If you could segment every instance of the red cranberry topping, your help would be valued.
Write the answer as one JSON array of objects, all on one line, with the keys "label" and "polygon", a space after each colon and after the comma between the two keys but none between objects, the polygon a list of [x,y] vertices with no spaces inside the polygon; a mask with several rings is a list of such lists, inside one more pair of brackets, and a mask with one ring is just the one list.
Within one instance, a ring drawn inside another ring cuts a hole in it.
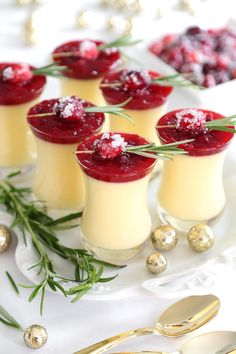
[{"label": "red cranberry topping", "polygon": [[[123,108],[137,110],[156,108],[165,103],[169,95],[172,91],[172,87],[168,86],[162,86],[155,83],[151,83],[151,79],[157,78],[161,76],[159,73],[152,71],[144,72],[138,72],[138,76],[132,74],[136,72],[125,70],[118,71],[105,76],[101,83],[101,89],[105,99],[109,104],[119,104],[127,100],[131,97],[133,98]],[[125,84],[123,79],[127,77],[130,85],[130,88]],[[103,84],[110,84],[107,86],[103,86]],[[140,86],[135,88],[135,85]]]},{"label": "red cranberry topping", "polygon": [[97,59],[99,55],[99,51],[97,47],[96,43],[89,40],[85,40],[81,42],[79,48],[79,53],[80,57],[86,59],[95,60]]},{"label": "red cranberry topping", "polygon": [[182,73],[193,73],[193,82],[204,87],[211,87],[235,78],[236,62],[236,34],[230,29],[226,28],[202,30],[198,27],[190,27],[183,34],[175,35],[167,35],[150,46],[149,50],[178,71]]},{"label": "red cranberry topping", "polygon": [[[104,113],[89,113],[85,112],[82,119],[68,120],[63,119],[59,119],[55,112],[55,105],[59,104],[60,98],[56,99],[46,100],[30,108],[27,119],[30,126],[33,132],[37,137],[41,139],[52,143],[63,144],[72,144],[79,143],[82,139],[100,131],[105,118]],[[84,108],[93,106],[91,103],[78,99]],[[51,115],[43,115],[48,113]]]},{"label": "red cranberry topping", "polygon": [[54,112],[58,118],[63,120],[64,121],[68,122],[69,121],[75,121],[83,119],[85,111],[84,110],[83,104],[80,99],[79,99],[74,96],[67,96],[59,99],[55,104],[53,108]]},{"label": "red cranberry topping", "polygon": [[22,63],[20,64],[14,64],[6,66],[1,70],[1,77],[2,81],[9,82],[13,84],[20,84],[28,81],[32,79],[33,75],[32,70],[31,70],[29,65],[27,64]]},{"label": "red cranberry topping", "polygon": [[[195,116],[196,117],[196,112],[199,112],[199,117],[196,125],[196,118],[193,119],[194,123],[193,124],[196,128],[201,130],[201,121],[204,121],[203,114],[206,122],[223,118],[221,114],[214,112],[206,110],[194,109],[180,109],[168,113],[161,118],[157,124],[157,132],[163,144],[172,143],[184,140],[193,138],[192,130],[186,129],[178,129],[179,120],[181,121],[183,120],[179,118],[183,115],[184,116],[187,110],[194,112]],[[188,144],[183,145],[182,148],[187,151],[190,156],[204,156],[218,153],[224,150],[229,144],[233,138],[234,134],[229,132],[208,129],[200,132],[194,136],[194,141]],[[168,125],[173,126],[173,125],[177,128],[169,127],[168,129]],[[166,126],[163,128],[159,128],[159,126]],[[190,119],[190,114],[187,118]]]},{"label": "red cranberry topping", "polygon": [[123,72],[122,82],[122,86],[123,90],[128,91],[136,90],[145,88],[146,87],[151,84],[151,78],[149,75],[148,71],[144,70],[136,71],[138,70],[133,70],[129,71]]},{"label": "red cranberry topping", "polygon": [[[77,157],[80,164],[86,174],[91,177],[102,181],[118,183],[123,182],[128,182],[140,179],[150,173],[154,166],[156,160],[138,155],[124,152],[117,154],[115,158],[97,158],[92,154],[85,153],[88,151],[93,151],[98,141],[104,138],[104,133],[97,136],[96,135],[83,140],[78,146],[77,151]],[[135,134],[117,133],[105,133],[105,141],[106,139],[106,134],[112,134],[112,136],[119,135],[115,139],[118,145],[122,137],[125,141],[121,143],[131,146],[143,145],[150,142],[145,139]],[[107,156],[107,151],[105,147],[105,155]]]},{"label": "red cranberry topping", "polygon": [[[4,62],[0,64],[0,105],[12,105],[21,104],[32,101],[38,97],[42,92],[46,82],[45,76],[32,74],[33,67],[26,64],[20,64],[14,63]],[[17,70],[11,69],[13,68],[18,68]]]},{"label": "red cranberry topping", "polygon": [[194,136],[198,134],[205,133],[207,130],[205,126],[206,120],[206,116],[203,111],[194,109],[184,109],[184,110],[177,112],[176,115],[177,120],[176,124],[176,128],[181,131],[182,130],[188,132],[192,135]]},{"label": "red cranberry topping", "polygon": [[67,57],[54,57],[53,60],[59,64],[65,66],[66,66],[70,69],[63,74],[68,77],[82,79],[91,79],[103,76],[116,68],[120,64],[121,60],[121,55],[117,48],[109,48],[101,50],[98,50],[98,46],[105,43],[101,41],[87,40],[79,40],[75,41],[67,42],[61,45],[54,50],[53,54],[56,54],[66,52],[72,52],[74,55]]},{"label": "red cranberry topping", "polygon": [[108,160],[116,158],[116,157],[121,155],[127,145],[127,143],[125,143],[124,138],[119,134],[113,134],[107,132],[103,134],[101,138],[94,141],[94,157],[103,160]]}]

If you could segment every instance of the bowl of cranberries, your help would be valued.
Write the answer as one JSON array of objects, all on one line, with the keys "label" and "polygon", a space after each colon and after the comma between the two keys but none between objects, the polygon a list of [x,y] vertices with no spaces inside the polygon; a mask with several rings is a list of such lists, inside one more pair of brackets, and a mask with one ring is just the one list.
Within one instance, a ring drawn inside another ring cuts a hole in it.
[{"label": "bowl of cranberries", "polygon": [[210,109],[216,109],[230,114],[235,112],[233,92],[236,88],[236,30],[231,26],[226,26],[218,28],[202,29],[196,25],[188,28],[180,33],[169,33],[154,41],[149,44],[148,49],[152,56],[154,55],[159,64],[158,67],[167,74],[176,73],[182,74],[186,77],[193,83],[203,89],[195,90],[188,88],[198,101],[201,106]]}]

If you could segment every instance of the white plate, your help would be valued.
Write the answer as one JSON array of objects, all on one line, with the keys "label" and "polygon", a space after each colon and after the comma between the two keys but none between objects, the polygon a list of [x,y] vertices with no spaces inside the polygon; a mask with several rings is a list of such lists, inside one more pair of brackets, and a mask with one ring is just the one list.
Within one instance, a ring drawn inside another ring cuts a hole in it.
[{"label": "white plate", "polygon": [[[161,297],[173,297],[184,296],[193,291],[197,293],[207,292],[207,288],[213,284],[226,270],[235,266],[236,260],[236,221],[235,217],[236,203],[236,156],[235,154],[236,144],[235,140],[231,147],[226,160],[224,180],[227,198],[227,202],[226,207],[220,219],[213,227],[216,235],[216,242],[213,248],[207,252],[202,254],[198,254],[191,250],[185,237],[181,237],[180,241],[176,248],[170,252],[165,254],[169,263],[166,271],[158,276],[153,276],[146,270],[145,263],[147,255],[154,251],[153,247],[149,244],[138,258],[129,264],[126,268],[118,270],[106,270],[105,275],[110,276],[118,272],[119,276],[111,282],[96,285],[92,291],[86,297],[86,299],[106,300],[136,295],[144,289],[155,293]],[[15,232],[19,240],[15,255],[17,266],[26,277],[34,283],[40,282],[40,278],[37,274],[37,269],[28,270],[37,260],[37,255],[29,240],[27,248],[23,243],[19,230],[16,227]],[[156,208],[156,192],[159,181],[159,177],[150,182],[148,194],[148,202],[154,228],[158,223]],[[80,247],[79,234],[79,228],[57,234],[62,243],[68,246],[77,248]],[[54,265],[56,270],[63,275],[73,277],[73,268],[65,261],[56,255],[50,254],[54,261]],[[0,213],[0,223],[10,225],[11,221],[11,217],[4,213]]]}]

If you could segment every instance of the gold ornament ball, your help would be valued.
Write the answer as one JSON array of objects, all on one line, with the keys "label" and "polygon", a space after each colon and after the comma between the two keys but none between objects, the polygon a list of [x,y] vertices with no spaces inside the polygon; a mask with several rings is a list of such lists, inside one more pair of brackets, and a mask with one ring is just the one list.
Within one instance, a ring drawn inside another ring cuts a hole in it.
[{"label": "gold ornament ball", "polygon": [[35,324],[27,328],[24,333],[24,340],[27,346],[28,346],[31,348],[36,349],[40,348],[47,342],[48,336],[46,329],[42,326]]},{"label": "gold ornament ball", "polygon": [[161,225],[161,226],[155,229],[152,233],[151,238],[153,245],[157,251],[169,251],[174,248],[177,244],[178,240],[178,235],[176,231],[172,226],[168,225]]},{"label": "gold ornament ball", "polygon": [[146,261],[146,266],[149,271],[154,274],[159,274],[166,270],[167,265],[167,261],[165,257],[165,256],[158,252],[157,252],[148,256],[147,260]]},{"label": "gold ornament ball", "polygon": [[10,229],[3,225],[0,225],[0,253],[1,253],[8,249],[9,246],[11,242],[12,237],[11,234]]},{"label": "gold ornament ball", "polygon": [[205,224],[197,224],[191,228],[188,234],[188,241],[193,250],[199,252],[204,252],[208,250],[214,245],[215,237],[213,230],[207,225]]}]

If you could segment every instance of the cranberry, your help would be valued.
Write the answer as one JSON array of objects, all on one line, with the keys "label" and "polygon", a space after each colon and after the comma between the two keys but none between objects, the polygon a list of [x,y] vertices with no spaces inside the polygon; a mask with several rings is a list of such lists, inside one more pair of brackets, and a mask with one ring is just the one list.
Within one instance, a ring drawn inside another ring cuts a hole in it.
[{"label": "cranberry", "polygon": [[[219,29],[202,30],[198,27],[190,27],[182,34],[175,36],[175,40],[172,42],[168,38],[173,35],[167,35],[162,38],[162,40],[158,40],[158,47],[156,51],[155,43],[150,46],[150,51],[157,55],[163,60],[180,72],[189,72],[189,68],[188,64],[198,64],[193,67],[193,77],[192,81],[206,87],[210,87],[230,80],[235,77],[235,66],[234,64],[236,60],[236,34],[229,29],[225,28]],[[163,48],[160,51],[161,43]]]},{"label": "cranberry", "polygon": [[206,115],[202,111],[194,109],[184,109],[184,110],[177,112],[176,115],[177,120],[176,127],[179,130],[185,131],[189,132],[193,136],[206,132],[205,121],[206,123]]},{"label": "cranberry", "polygon": [[201,29],[199,27],[195,26],[196,27],[191,27],[187,29],[186,34],[188,35],[192,35],[194,36],[201,33]]},{"label": "cranberry", "polygon": [[63,97],[58,100],[55,104],[53,109],[56,116],[60,119],[66,121],[71,121],[69,122],[75,121],[82,120],[84,116],[84,112],[85,113],[82,101],[77,98],[74,96],[66,96],[68,97]]},{"label": "cranberry", "polygon": [[21,83],[28,82],[33,76],[33,74],[28,64],[12,64],[11,65],[4,67],[1,72],[1,80],[7,82],[15,84],[19,84]]},{"label": "cranberry", "polygon": [[128,71],[124,72],[124,74],[122,78],[122,88],[126,91],[142,89],[146,87],[151,83],[151,79],[149,75],[148,71],[144,70],[137,71],[133,70],[132,71]]},{"label": "cranberry", "polygon": [[79,47],[79,51],[78,53],[81,58],[92,60],[96,60],[97,59],[99,55],[99,51],[97,47],[96,43],[89,40],[85,40],[81,42]]},{"label": "cranberry", "polygon": [[94,158],[100,160],[110,160],[115,158],[121,155],[125,149],[126,145],[127,145],[124,140],[124,139],[120,134],[116,134],[104,133],[102,137],[99,139],[95,140],[94,145]]}]

